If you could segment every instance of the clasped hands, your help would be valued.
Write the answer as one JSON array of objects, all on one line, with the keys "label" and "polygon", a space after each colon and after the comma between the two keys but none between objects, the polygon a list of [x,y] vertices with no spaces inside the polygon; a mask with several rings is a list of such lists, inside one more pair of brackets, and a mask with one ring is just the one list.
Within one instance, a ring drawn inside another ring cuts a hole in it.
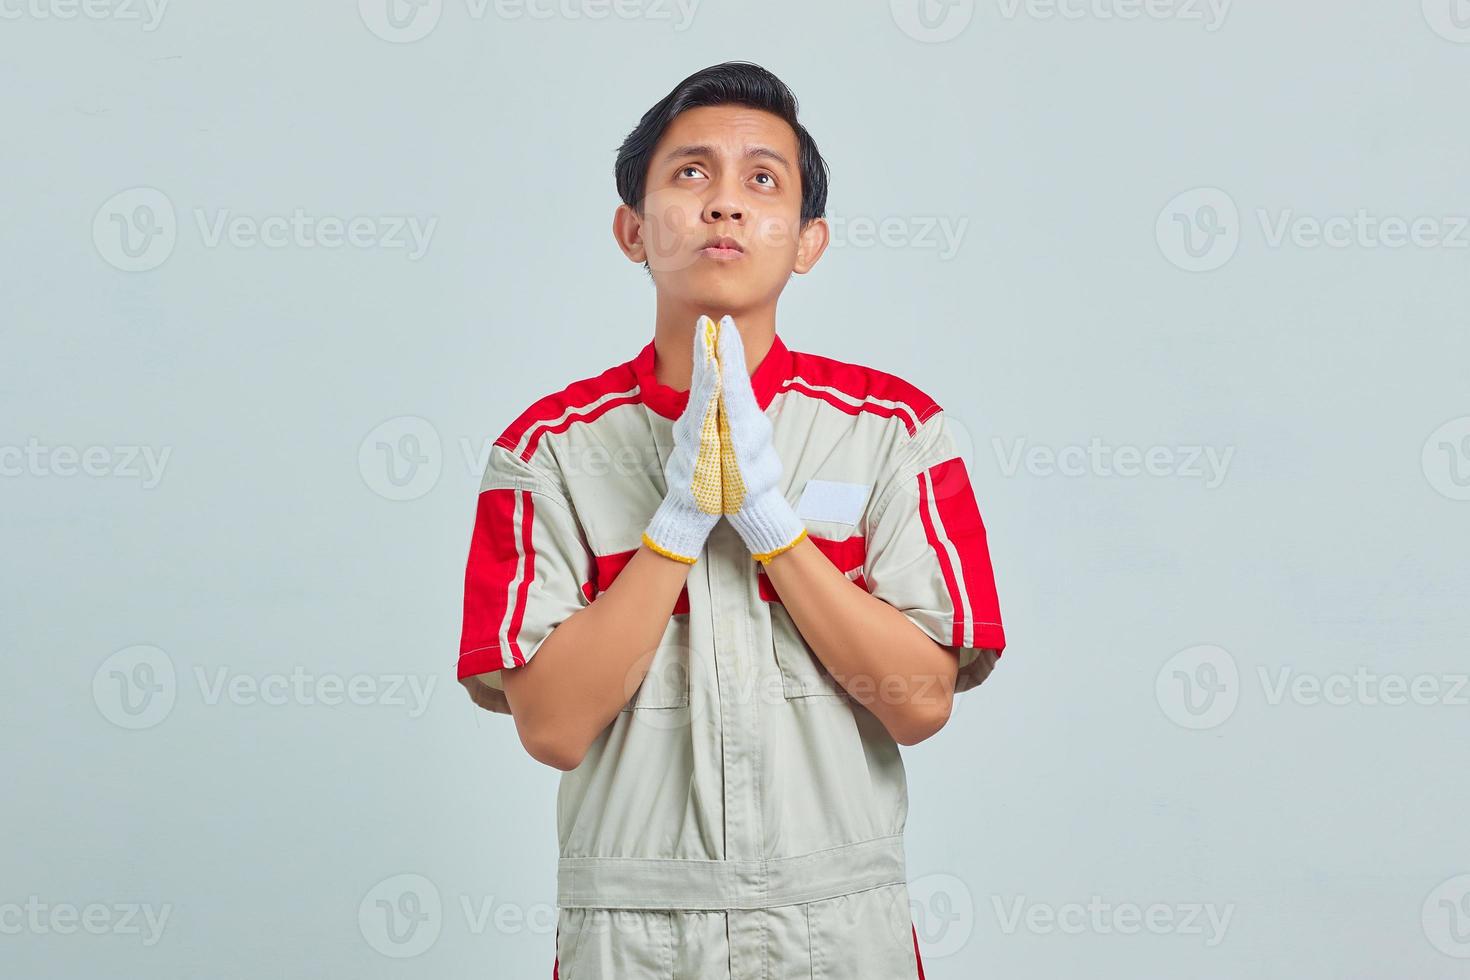
[{"label": "clasped hands", "polygon": [[779,488],[783,467],[772,442],[772,425],[758,404],[747,369],[741,336],[731,316],[717,322],[701,315],[694,332],[692,376],[687,407],[673,425],[674,447],[665,468],[667,492],[643,536],[644,543],[664,556],[692,565],[721,515],[727,517],[758,562],[765,563],[798,543],[807,531]]}]

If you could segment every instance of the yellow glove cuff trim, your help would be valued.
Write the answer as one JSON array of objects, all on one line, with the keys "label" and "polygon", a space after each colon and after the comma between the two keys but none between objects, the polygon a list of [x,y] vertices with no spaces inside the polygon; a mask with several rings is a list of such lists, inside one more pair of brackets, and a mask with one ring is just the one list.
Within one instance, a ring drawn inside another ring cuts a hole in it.
[{"label": "yellow glove cuff trim", "polygon": [[769,552],[753,554],[753,557],[762,564],[767,564],[775,557],[794,547],[807,537],[807,529],[803,528],[794,540],[788,544]]}]

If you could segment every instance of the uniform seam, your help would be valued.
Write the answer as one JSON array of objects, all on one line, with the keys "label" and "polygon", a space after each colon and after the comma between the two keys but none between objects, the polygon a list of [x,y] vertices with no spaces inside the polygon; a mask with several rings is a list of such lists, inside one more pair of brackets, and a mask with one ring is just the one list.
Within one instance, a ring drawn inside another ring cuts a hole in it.
[{"label": "uniform seam", "polygon": [[[910,480],[915,478],[927,468],[915,452],[914,447],[920,441],[924,425],[941,411],[936,405],[934,410],[924,417],[913,433],[909,435],[906,442],[890,455],[895,458],[893,478],[889,482],[888,487],[874,505],[875,514],[870,520],[870,526],[880,523],[896,493]],[[913,459],[909,458],[910,453],[915,453]]]}]

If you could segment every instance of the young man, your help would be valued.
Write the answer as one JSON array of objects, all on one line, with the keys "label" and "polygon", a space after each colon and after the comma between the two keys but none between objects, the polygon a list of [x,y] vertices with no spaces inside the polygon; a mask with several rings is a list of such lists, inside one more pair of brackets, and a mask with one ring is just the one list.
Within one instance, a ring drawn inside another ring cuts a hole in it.
[{"label": "young man", "polygon": [[755,65],[728,62],[691,75],[644,115],[618,152],[615,238],[628,259],[646,264],[657,291],[654,337],[633,358],[536,401],[496,439],[481,486],[465,581],[465,613],[458,676],[479,706],[511,715],[531,756],[563,771],[557,802],[559,911],[553,975],[565,980],[834,978],[876,980],[923,977],[906,885],[903,839],[908,803],[899,746],[920,743],[947,723],[954,694],[982,683],[1005,647],[983,522],[941,408],[919,388],[880,370],[789,349],[775,330],[777,299],[792,274],[810,271],[827,246],[826,166],[798,117],[796,99],[777,78]]}]

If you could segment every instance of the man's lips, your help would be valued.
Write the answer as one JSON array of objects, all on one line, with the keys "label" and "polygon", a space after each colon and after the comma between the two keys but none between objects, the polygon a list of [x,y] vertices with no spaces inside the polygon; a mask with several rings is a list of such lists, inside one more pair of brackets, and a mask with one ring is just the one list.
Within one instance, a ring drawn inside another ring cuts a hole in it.
[{"label": "man's lips", "polygon": [[737,259],[744,255],[743,248],[733,238],[721,237],[712,240],[700,249],[700,254],[706,257],[721,261],[729,261]]}]

